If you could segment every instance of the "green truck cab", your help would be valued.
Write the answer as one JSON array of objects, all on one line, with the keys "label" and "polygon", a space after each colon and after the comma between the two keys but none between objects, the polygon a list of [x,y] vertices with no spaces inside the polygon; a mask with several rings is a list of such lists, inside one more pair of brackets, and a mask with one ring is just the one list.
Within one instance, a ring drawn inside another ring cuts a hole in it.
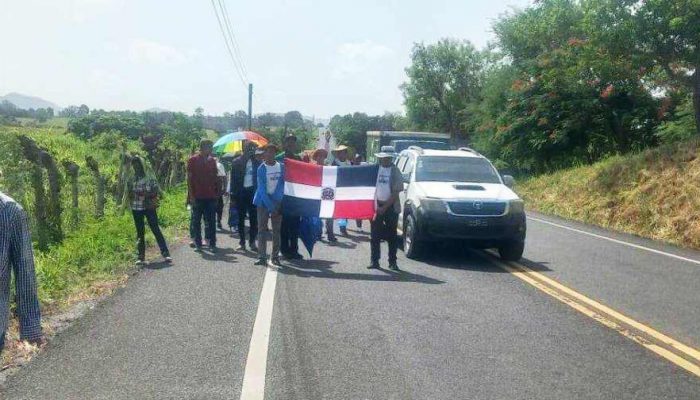
[{"label": "green truck cab", "polygon": [[[450,134],[446,133],[421,132],[403,131],[367,131],[367,143],[366,147],[367,155],[367,161],[371,163],[376,163],[375,153],[380,152],[382,147],[392,145],[392,142],[396,143],[399,142],[407,148],[410,144],[419,146],[423,143],[430,143],[435,144],[440,147],[440,143],[449,146],[450,140]],[[411,141],[415,141],[415,144],[411,144]]]}]

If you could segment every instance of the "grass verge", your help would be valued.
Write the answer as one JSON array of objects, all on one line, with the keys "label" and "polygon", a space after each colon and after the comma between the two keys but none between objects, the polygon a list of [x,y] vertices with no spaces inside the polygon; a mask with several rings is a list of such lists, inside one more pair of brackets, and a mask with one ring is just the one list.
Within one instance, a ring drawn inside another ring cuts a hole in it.
[{"label": "grass verge", "polygon": [[[42,326],[49,337],[57,328],[53,317],[65,311],[80,302],[90,301],[107,295],[127,281],[129,272],[134,271],[134,263],[136,255],[135,229],[130,211],[121,213],[112,208],[102,220],[94,219],[83,221],[80,228],[70,233],[60,245],[50,248],[47,252],[35,252],[37,280],[42,311]],[[187,231],[189,214],[184,206],[186,191],[184,185],[167,193],[158,211],[161,224],[170,247]],[[2,355],[2,370],[22,365],[28,361],[39,349],[18,340],[17,321],[12,317],[6,340],[6,348]],[[147,228],[146,238],[149,248],[153,248],[154,240]]]},{"label": "grass verge", "polygon": [[565,170],[528,179],[518,184],[517,191],[525,200],[529,208],[538,211],[674,244],[700,250],[700,138],[662,146],[636,154],[613,157],[595,164]]}]

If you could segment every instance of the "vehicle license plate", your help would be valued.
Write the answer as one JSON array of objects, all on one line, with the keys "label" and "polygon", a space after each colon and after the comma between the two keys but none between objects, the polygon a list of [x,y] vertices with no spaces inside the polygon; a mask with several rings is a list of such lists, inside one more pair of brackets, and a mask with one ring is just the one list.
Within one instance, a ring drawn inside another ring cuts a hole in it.
[{"label": "vehicle license plate", "polygon": [[467,220],[467,225],[471,227],[483,227],[488,226],[488,219],[479,218],[477,219],[471,219]]}]

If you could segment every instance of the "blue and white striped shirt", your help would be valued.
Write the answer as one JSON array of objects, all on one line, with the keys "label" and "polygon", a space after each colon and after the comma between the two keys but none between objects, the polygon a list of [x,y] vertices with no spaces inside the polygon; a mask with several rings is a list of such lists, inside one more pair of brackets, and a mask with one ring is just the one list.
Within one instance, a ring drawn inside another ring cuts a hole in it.
[{"label": "blue and white striped shirt", "polygon": [[38,297],[31,237],[27,215],[20,205],[0,191],[0,334],[4,334],[7,328],[9,319],[10,287],[11,270],[14,275],[17,309],[20,327],[20,338],[24,340],[36,340],[41,338],[40,311]]}]

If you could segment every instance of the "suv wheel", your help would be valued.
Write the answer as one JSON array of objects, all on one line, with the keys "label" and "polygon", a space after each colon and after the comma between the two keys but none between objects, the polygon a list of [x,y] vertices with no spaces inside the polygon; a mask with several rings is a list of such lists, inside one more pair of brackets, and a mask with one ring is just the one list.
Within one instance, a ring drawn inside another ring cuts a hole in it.
[{"label": "suv wheel", "polygon": [[516,261],[520,260],[524,251],[525,242],[520,240],[509,240],[499,244],[498,251],[500,256],[502,260],[509,261]]},{"label": "suv wheel", "polygon": [[423,249],[423,244],[418,235],[417,229],[417,225],[413,216],[409,215],[406,220],[404,231],[404,235],[403,239],[404,245],[404,251],[407,257],[411,259],[415,259],[419,258]]}]

